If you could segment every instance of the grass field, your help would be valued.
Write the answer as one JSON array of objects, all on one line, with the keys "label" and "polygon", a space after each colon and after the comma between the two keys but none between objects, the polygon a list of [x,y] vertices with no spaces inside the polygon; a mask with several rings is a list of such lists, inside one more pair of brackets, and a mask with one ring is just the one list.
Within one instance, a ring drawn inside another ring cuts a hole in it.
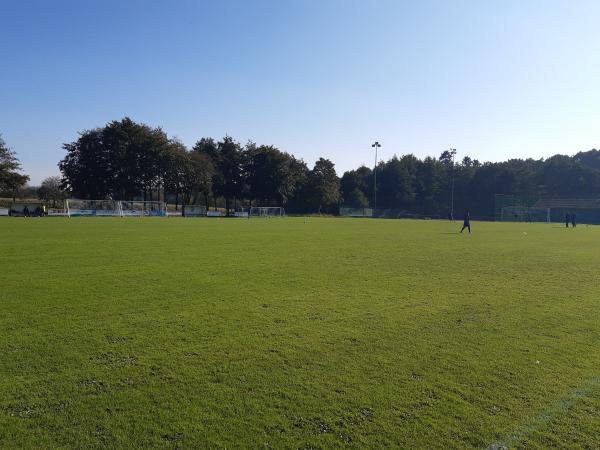
[{"label": "grass field", "polygon": [[0,323],[0,448],[337,448],[485,448],[497,442],[512,448],[600,448],[600,227],[566,229],[558,225],[474,223],[474,235],[459,235],[460,222],[295,218],[281,219],[35,219],[1,218]]}]

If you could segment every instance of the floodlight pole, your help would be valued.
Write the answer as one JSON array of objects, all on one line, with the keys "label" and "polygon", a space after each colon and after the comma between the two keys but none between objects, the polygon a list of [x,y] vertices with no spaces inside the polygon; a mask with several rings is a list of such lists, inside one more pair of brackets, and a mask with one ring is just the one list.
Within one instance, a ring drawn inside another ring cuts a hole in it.
[{"label": "floodlight pole", "polygon": [[455,184],[454,173],[454,160],[456,152],[456,149],[450,149],[450,153],[452,156],[452,175],[451,200],[451,219],[454,220],[454,188]]},{"label": "floodlight pole", "polygon": [[376,177],[377,171],[377,165],[378,159],[377,154],[378,148],[382,145],[377,141],[371,146],[376,149],[375,150],[375,156],[374,177],[374,208],[372,209],[376,210],[377,208],[377,181]]}]

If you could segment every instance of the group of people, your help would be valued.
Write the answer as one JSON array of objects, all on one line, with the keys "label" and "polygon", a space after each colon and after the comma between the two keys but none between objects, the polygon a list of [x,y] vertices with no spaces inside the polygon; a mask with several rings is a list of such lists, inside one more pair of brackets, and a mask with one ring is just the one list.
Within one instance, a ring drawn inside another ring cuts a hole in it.
[{"label": "group of people", "polygon": [[24,205],[21,210],[18,205],[17,207],[12,206],[9,210],[9,216],[34,217],[41,217],[45,215],[45,209],[41,206],[37,206],[32,210],[26,205]]},{"label": "group of people", "polygon": [[565,222],[567,229],[569,226],[570,223],[574,229],[576,226],[576,214],[574,213],[566,213],[565,220]]}]

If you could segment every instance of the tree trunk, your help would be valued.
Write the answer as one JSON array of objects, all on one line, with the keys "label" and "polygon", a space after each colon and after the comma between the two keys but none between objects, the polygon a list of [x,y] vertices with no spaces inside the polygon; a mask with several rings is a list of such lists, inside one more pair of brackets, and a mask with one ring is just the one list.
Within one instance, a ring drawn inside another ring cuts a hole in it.
[{"label": "tree trunk", "polygon": [[229,214],[229,197],[225,197],[225,201],[226,215],[228,218]]}]

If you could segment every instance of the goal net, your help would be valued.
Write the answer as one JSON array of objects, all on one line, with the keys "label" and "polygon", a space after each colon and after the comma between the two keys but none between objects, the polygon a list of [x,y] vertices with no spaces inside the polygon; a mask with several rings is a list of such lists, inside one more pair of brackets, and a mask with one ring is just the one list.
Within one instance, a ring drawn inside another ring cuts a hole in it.
[{"label": "goal net", "polygon": [[550,214],[549,210],[541,208],[513,207],[505,207],[501,209],[500,220],[504,221],[525,222],[550,222]]},{"label": "goal net", "polygon": [[594,197],[583,198],[579,197],[523,197],[514,195],[496,194],[495,201],[496,220],[505,221],[536,222],[558,223],[565,222],[567,213],[571,218],[574,214],[578,223],[595,224],[600,223],[600,197]]},{"label": "goal net", "polygon": [[353,217],[374,217],[374,210],[371,208],[356,208],[344,207],[340,207],[340,216]]},{"label": "goal net", "polygon": [[120,204],[121,215],[124,217],[166,217],[167,215],[166,203],[158,201],[121,201]]},{"label": "goal net", "polygon": [[120,202],[115,200],[94,200],[72,199],[67,199],[65,202],[66,215],[70,217],[79,216],[121,216]]},{"label": "goal net", "polygon": [[182,210],[182,216],[187,217],[203,217],[207,215],[206,208],[206,207],[199,205],[183,205]]},{"label": "goal net", "polygon": [[250,217],[283,217],[285,214],[284,208],[280,207],[251,207],[249,211]]},{"label": "goal net", "polygon": [[571,218],[575,215],[578,223],[595,224],[600,223],[600,198],[543,198],[537,201],[535,205],[537,207],[546,209],[548,212],[548,219],[552,222],[565,223],[567,213]]}]

